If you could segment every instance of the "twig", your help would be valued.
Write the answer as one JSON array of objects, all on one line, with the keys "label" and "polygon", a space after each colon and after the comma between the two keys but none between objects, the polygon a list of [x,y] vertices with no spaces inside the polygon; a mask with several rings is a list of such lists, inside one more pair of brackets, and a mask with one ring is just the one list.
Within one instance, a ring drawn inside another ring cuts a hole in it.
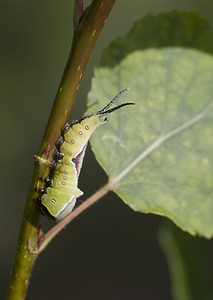
[{"label": "twig", "polygon": [[[67,63],[55,100],[42,141],[38,155],[47,159],[51,159],[55,146],[55,142],[60,133],[60,129],[64,124],[72,108],[75,98],[77,92],[87,64],[94,47],[97,39],[116,0],[93,0],[91,4],[80,16],[74,32],[73,41],[69,57]],[[48,176],[48,166],[42,166],[36,163],[23,216],[18,242],[14,265],[11,277],[10,285],[7,300],[23,300],[26,294],[29,282],[30,275],[36,258],[40,252],[38,250],[42,242],[43,234],[39,224],[39,214],[38,203],[34,199],[39,196],[35,188],[40,186],[39,179]],[[75,0],[79,3],[81,1]]]}]

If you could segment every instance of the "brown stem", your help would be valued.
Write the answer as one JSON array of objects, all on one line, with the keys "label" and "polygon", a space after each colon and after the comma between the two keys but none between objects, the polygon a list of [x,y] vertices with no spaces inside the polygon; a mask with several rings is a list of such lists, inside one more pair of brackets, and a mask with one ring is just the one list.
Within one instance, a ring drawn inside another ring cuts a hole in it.
[{"label": "brown stem", "polygon": [[83,203],[77,208],[68,216],[59,223],[52,228],[47,234],[45,234],[44,238],[38,250],[39,252],[43,251],[53,238],[67,225],[84,211],[89,207],[96,202],[102,197],[110,191],[114,185],[112,186],[113,185],[109,182],[101,188],[90,197]]},{"label": "brown stem", "polygon": [[56,96],[56,100],[52,109],[42,143],[40,155],[46,154],[46,159],[50,154],[50,158],[55,146],[55,141],[60,134],[60,130],[69,115],[75,99],[77,92],[87,64],[97,39],[115,1],[116,0],[94,0],[90,6],[85,10],[79,22],[77,30],[75,32],[73,39],[73,43],[66,67]]},{"label": "brown stem", "polygon": [[[73,38],[72,46],[68,60],[56,97],[48,122],[38,155],[47,159],[51,159],[57,137],[60,135],[60,129],[65,122],[70,112],[74,102],[76,94],[87,64],[98,37],[115,1],[116,0],[93,0],[91,5],[85,10],[80,19]],[[15,259],[10,284],[7,300],[24,300],[29,282],[30,276],[34,262],[39,253],[38,248],[42,240],[42,231],[39,226],[39,213],[38,204],[34,199],[39,195],[35,188],[41,185],[39,178],[48,176],[48,166],[41,166],[36,163],[24,212],[20,231]]]}]

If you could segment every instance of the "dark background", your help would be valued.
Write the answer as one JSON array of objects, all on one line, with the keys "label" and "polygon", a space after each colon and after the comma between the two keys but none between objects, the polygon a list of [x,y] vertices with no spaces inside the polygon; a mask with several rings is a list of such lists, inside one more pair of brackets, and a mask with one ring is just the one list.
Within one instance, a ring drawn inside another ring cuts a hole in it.
[{"label": "dark background", "polygon": [[[23,210],[33,167],[33,156],[37,151],[62,74],[70,48],[72,33],[72,11],[73,1],[6,1],[0,0],[0,35],[1,39],[0,54],[0,95],[1,107],[0,111],[1,145],[0,149],[1,165],[0,181],[1,185],[0,234],[1,238],[0,255],[0,299],[4,299],[9,280]],[[157,232],[164,219],[156,216],[135,213],[118,198],[111,193],[85,212],[62,232],[55,239],[37,260],[33,273],[27,299],[88,299],[144,299],[149,300],[160,299],[171,300],[170,283],[166,261],[157,241]],[[146,14],[173,9],[184,9],[196,11],[213,23],[213,3],[208,0],[151,0],[147,1],[135,0],[123,0],[116,3],[102,33],[82,83],[78,96],[79,104],[75,106],[71,120],[82,116],[85,110],[86,95],[89,89],[94,66],[98,65],[102,49],[108,46],[113,39],[128,32],[133,22]],[[85,197],[89,196],[106,181],[106,176],[95,161],[93,154],[88,149],[80,178],[80,187],[85,193]],[[46,227],[53,226],[52,221],[43,219]]]}]

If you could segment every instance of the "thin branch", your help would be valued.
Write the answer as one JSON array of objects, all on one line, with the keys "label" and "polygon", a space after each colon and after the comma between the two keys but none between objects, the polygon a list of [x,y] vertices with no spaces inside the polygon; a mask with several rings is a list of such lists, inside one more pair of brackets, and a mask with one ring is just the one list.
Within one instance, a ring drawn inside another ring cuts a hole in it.
[{"label": "thin branch", "polygon": [[[91,5],[85,10],[81,16],[74,34],[72,46],[65,70],[60,84],[42,141],[38,155],[47,159],[51,159],[55,146],[55,142],[60,133],[60,128],[64,125],[73,105],[76,95],[88,61],[96,43],[98,37],[113,6],[116,0],[93,0]],[[16,253],[8,294],[8,300],[24,300],[29,283],[29,280],[33,265],[39,252],[37,251],[43,234],[39,222],[39,216],[38,201],[32,200],[39,196],[35,188],[40,186],[40,178],[48,176],[48,166],[42,166],[36,163],[23,216]]]},{"label": "thin branch", "polygon": [[85,201],[78,207],[69,215],[64,219],[56,225],[46,234],[45,235],[40,247],[39,247],[38,251],[39,253],[43,251],[50,242],[61,230],[78,216],[89,207],[95,203],[112,189],[112,183],[108,183],[101,188]]},{"label": "thin branch", "polygon": [[95,45],[98,37],[104,25],[113,5],[116,0],[94,0],[90,6],[83,13],[79,22],[78,27],[73,36],[73,42],[70,54],[61,82],[59,86],[54,105],[52,109],[43,140],[41,145],[41,149],[38,154],[40,156],[44,155],[48,160],[55,148],[55,142],[60,134],[61,127],[63,126],[67,119],[73,106],[76,95],[86,67]]}]

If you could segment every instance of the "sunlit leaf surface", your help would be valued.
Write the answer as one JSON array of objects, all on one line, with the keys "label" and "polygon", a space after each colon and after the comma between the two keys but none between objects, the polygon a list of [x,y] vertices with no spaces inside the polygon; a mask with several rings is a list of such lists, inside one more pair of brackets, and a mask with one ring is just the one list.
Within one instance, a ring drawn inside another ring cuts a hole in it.
[{"label": "sunlit leaf surface", "polygon": [[168,217],[184,230],[192,234],[199,234],[210,238],[213,234],[213,97],[213,59],[210,55],[197,51],[184,48],[167,48],[156,50],[136,51],[129,55],[118,65],[112,69],[108,68],[100,68],[96,70],[89,96],[89,105],[93,104],[91,111],[100,109],[121,89],[127,87],[131,88],[119,102],[134,101],[138,105],[124,108],[110,115],[108,124],[99,128],[92,138],[92,147],[98,161],[108,175],[113,185],[114,192],[120,196],[123,201],[136,211],[159,214]]}]

